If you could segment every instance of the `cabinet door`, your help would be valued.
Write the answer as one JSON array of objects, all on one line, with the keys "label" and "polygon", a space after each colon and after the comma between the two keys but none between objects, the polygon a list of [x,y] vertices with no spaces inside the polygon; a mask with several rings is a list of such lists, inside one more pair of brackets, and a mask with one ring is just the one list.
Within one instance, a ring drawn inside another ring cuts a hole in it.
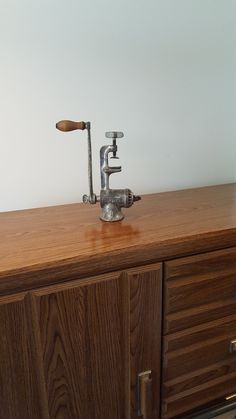
[{"label": "cabinet door", "polygon": [[135,395],[137,387],[137,377],[139,373],[147,370],[152,370],[153,380],[150,411],[144,419],[158,419],[159,400],[160,340],[160,288],[161,284],[160,275],[160,265],[152,267],[142,268],[121,273],[115,273],[84,280],[49,287],[33,292],[32,296],[35,308],[38,314],[38,319],[49,410],[50,419],[132,419],[138,417],[138,408]]},{"label": "cabinet door", "polygon": [[[161,332],[162,310],[162,285],[161,264],[155,264],[149,266],[137,268],[129,270],[127,274],[130,282],[130,368],[131,390],[131,410],[130,415],[131,419],[158,419],[160,408],[160,381],[161,359]],[[144,389],[141,388],[141,378],[144,378],[143,383]],[[145,374],[145,373],[151,370],[151,374]],[[140,376],[144,372],[144,377]]]},{"label": "cabinet door", "polygon": [[129,326],[128,322],[129,296],[128,283],[127,279],[119,274],[101,276],[90,280],[76,281],[43,289],[33,293],[34,302],[38,315],[39,326],[50,419],[129,419],[129,376],[128,372],[129,354]]},{"label": "cabinet door", "polygon": [[33,327],[34,321],[30,300],[25,294],[18,294],[5,297],[0,297],[0,419],[49,419],[47,411],[47,403],[40,358],[37,342],[37,330]]}]

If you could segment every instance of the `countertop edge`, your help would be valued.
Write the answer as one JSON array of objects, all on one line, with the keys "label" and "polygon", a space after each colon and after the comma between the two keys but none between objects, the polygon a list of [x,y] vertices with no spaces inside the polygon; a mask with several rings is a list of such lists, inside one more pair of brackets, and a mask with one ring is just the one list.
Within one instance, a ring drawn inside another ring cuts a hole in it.
[{"label": "countertop edge", "polygon": [[[146,265],[182,257],[191,256],[197,254],[225,249],[236,246],[236,228],[205,232],[204,233],[156,242],[149,243],[145,246],[134,246],[93,256],[92,258],[75,257],[49,263],[26,266],[22,268],[0,272],[0,295],[4,295],[29,291],[34,289],[72,280],[86,278],[115,271],[132,268],[136,266]],[[68,270],[70,273],[68,278]]]}]

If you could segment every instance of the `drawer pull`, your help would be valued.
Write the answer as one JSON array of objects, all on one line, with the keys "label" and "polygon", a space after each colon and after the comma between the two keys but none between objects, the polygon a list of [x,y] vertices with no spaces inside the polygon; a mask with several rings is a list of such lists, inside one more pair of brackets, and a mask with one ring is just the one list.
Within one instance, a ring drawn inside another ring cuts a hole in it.
[{"label": "drawer pull", "polygon": [[225,397],[225,399],[226,401],[236,398],[236,394],[232,394],[232,395]]},{"label": "drawer pull", "polygon": [[137,394],[138,398],[138,418],[141,419],[151,419],[152,405],[152,385],[151,370],[140,373],[138,376],[138,390]]},{"label": "drawer pull", "polygon": [[236,340],[231,340],[230,342],[229,349],[230,353],[236,353]]}]

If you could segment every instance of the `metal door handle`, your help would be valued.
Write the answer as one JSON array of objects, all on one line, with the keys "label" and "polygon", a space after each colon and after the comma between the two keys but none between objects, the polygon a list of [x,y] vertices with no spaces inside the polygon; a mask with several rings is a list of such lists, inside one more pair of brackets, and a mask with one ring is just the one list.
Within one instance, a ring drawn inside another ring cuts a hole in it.
[{"label": "metal door handle", "polygon": [[229,349],[230,353],[236,353],[236,340],[231,340],[229,345]]},{"label": "metal door handle", "polygon": [[140,373],[138,376],[138,418],[141,419],[151,419],[152,409],[152,385],[151,370]]}]

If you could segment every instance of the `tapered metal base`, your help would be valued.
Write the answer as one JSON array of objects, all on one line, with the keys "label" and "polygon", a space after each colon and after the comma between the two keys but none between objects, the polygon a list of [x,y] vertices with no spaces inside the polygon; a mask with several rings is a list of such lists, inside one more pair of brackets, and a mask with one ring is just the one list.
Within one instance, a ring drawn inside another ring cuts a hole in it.
[{"label": "tapered metal base", "polygon": [[102,221],[113,222],[122,220],[124,217],[124,216],[120,208],[114,204],[112,203],[107,203],[109,204],[105,204],[102,208],[102,212],[100,218]]}]

